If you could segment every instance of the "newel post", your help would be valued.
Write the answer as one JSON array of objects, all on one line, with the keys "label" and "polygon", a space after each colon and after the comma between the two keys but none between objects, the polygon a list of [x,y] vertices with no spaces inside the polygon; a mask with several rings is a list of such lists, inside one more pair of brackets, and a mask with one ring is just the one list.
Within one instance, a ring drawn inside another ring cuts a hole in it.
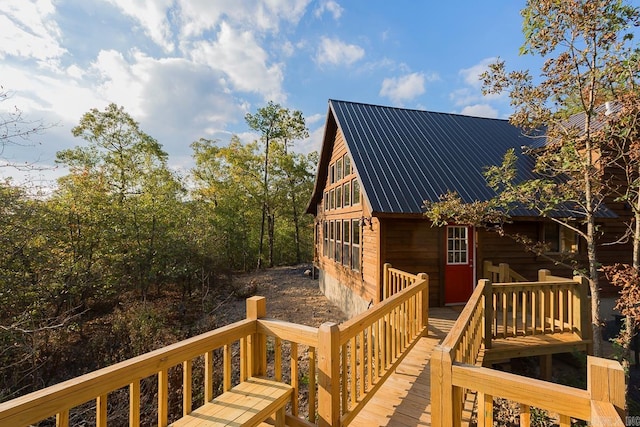
[{"label": "newel post", "polygon": [[336,427],[340,425],[340,419],[341,415],[340,408],[340,333],[339,326],[332,322],[326,322],[319,327],[318,336],[318,427]]},{"label": "newel post", "polygon": [[427,284],[424,290],[422,291],[421,300],[422,312],[421,310],[422,321],[420,326],[425,328],[425,336],[428,336],[429,314],[429,278],[428,274],[424,273],[417,274],[418,280],[424,280]]},{"label": "newel post", "polygon": [[[577,297],[579,301],[579,310],[575,310],[578,317],[576,324],[580,326],[580,337],[583,339],[592,339],[591,309],[591,305],[588,299],[588,279],[581,276],[574,276],[573,280],[578,283],[577,288],[578,288]],[[593,354],[592,349],[592,345],[588,350],[588,354]]]},{"label": "newel post", "polygon": [[483,330],[484,345],[485,349],[491,349],[492,333],[492,329],[494,313],[493,306],[493,301],[492,282],[488,279],[482,279],[478,281],[478,286],[483,287],[484,313],[484,332]]},{"label": "newel post", "polygon": [[548,276],[550,276],[550,270],[546,269],[542,269],[538,270],[538,280],[539,282],[543,282],[548,281]]},{"label": "newel post", "polygon": [[454,396],[454,387],[452,383],[452,361],[450,348],[437,345],[433,350],[430,361],[431,395],[431,426],[452,427],[455,425],[456,400]]},{"label": "newel post", "polygon": [[625,376],[623,368],[618,361],[590,356],[587,356],[587,388],[589,392],[591,401],[607,402],[613,404],[620,417],[625,420]]},{"label": "newel post", "polygon": [[391,296],[390,287],[391,286],[389,274],[389,269],[393,266],[389,263],[384,263],[383,268],[383,292],[382,299],[385,300]]},{"label": "newel post", "polygon": [[[248,360],[249,364],[248,369],[249,374],[255,376],[262,376],[266,375],[267,358],[266,351],[266,337],[256,332],[249,337],[248,346]],[[266,317],[266,297],[255,296],[247,299],[246,306],[246,319],[255,320]]]}]

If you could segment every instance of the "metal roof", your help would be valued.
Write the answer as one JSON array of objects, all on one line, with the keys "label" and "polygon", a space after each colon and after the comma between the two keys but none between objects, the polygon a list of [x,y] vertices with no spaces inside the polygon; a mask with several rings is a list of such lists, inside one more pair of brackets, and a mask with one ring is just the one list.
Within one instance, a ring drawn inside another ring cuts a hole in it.
[{"label": "metal roof", "polygon": [[532,142],[506,120],[502,120],[381,106],[334,100],[330,100],[329,106],[347,142],[347,148],[372,211],[376,213],[422,213],[424,200],[437,201],[440,196],[450,191],[456,191],[464,201],[486,200],[496,195],[487,185],[483,172],[486,167],[501,164],[505,152],[513,147],[520,158],[517,163],[519,178],[526,179],[533,178],[534,159],[522,155],[521,147]]},{"label": "metal roof", "polygon": [[[435,201],[448,192],[457,192],[464,202],[490,199],[497,194],[488,186],[483,173],[487,167],[501,164],[507,150],[513,148],[518,158],[516,164],[517,180],[534,179],[535,158],[522,153],[538,142],[532,137],[528,136],[505,120],[485,118],[374,105],[329,99],[329,109],[314,191],[307,212],[315,214],[326,182],[328,166],[337,129],[341,130],[364,196],[373,214],[423,214],[424,200]],[[534,211],[516,207],[510,214],[517,217],[539,216]],[[558,210],[558,216],[575,216],[575,210],[565,207]],[[614,213],[602,206],[597,215],[601,217],[616,217]]]}]

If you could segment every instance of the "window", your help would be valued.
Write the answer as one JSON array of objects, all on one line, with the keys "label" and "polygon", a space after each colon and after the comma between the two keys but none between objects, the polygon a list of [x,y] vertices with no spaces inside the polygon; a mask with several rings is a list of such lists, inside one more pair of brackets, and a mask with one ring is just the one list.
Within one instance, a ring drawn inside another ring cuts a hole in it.
[{"label": "window", "polygon": [[351,220],[343,220],[343,255],[342,264],[349,267],[350,253],[350,228]]},{"label": "window", "polygon": [[328,222],[324,220],[323,225],[323,256],[327,257],[328,255],[329,243],[328,236],[329,238],[328,229]]},{"label": "window", "polygon": [[324,192],[323,203],[323,208],[325,211],[329,210],[329,199],[328,192]]},{"label": "window", "polygon": [[334,252],[335,246],[334,248],[335,232],[335,221],[330,221],[329,232],[329,255],[328,253],[329,258],[333,259],[334,257]]},{"label": "window", "polygon": [[348,182],[343,185],[343,188],[344,206],[347,207],[351,205],[351,184],[352,183]]},{"label": "window", "polygon": [[346,177],[352,173],[351,168],[350,157],[347,155],[345,155],[344,158],[344,176]]},{"label": "window", "polygon": [[336,238],[335,247],[335,260],[339,263],[343,262],[342,261],[342,237],[341,229],[342,221],[339,220],[335,222],[336,230],[335,234]]},{"label": "window", "polygon": [[334,184],[335,182],[335,165],[331,164],[329,170],[329,180],[330,184]]},{"label": "window", "polygon": [[331,209],[335,209],[335,192],[332,188],[329,193],[329,208]]},{"label": "window", "polygon": [[352,195],[351,199],[353,205],[359,205],[360,203],[360,185],[357,179],[352,180]]},{"label": "window", "polygon": [[449,226],[447,229],[447,264],[466,264],[468,259],[468,228],[464,226]]},{"label": "window", "polygon": [[544,235],[543,239],[544,243],[548,245],[548,253],[578,253],[578,236],[575,231],[568,228],[557,223],[546,223],[543,225],[544,231]]},{"label": "window", "polygon": [[352,238],[351,241],[351,268],[356,271],[360,271],[360,221],[357,219],[353,219],[351,223]]},{"label": "window", "polygon": [[341,208],[342,206],[343,201],[342,194],[342,186],[340,186],[335,189],[336,195],[336,208]]},{"label": "window", "polygon": [[338,159],[336,163],[336,181],[340,181],[343,177],[343,162],[342,158],[340,159]]}]

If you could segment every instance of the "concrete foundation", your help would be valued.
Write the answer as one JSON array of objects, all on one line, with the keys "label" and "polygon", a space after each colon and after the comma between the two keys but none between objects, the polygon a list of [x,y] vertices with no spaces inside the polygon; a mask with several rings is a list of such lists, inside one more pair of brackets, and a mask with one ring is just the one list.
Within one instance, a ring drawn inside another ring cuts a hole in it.
[{"label": "concrete foundation", "polygon": [[346,314],[349,319],[365,311],[369,307],[370,303],[351,289],[343,285],[335,277],[328,275],[324,270],[319,270],[319,287],[326,297]]}]

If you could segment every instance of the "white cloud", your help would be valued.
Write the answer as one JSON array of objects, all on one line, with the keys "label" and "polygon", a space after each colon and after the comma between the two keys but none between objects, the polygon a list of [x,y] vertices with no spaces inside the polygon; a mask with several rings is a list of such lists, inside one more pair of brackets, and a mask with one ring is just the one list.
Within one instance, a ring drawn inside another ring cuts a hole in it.
[{"label": "white cloud", "polygon": [[379,94],[388,98],[397,104],[401,104],[405,101],[411,100],[425,92],[425,73],[412,73],[410,74],[395,78],[386,78],[383,80],[381,89]]},{"label": "white cloud", "polygon": [[354,44],[348,44],[336,38],[322,37],[316,56],[316,62],[319,64],[323,64],[340,65],[338,64],[350,65],[364,57],[365,53],[364,49]]},{"label": "white cloud", "polygon": [[167,52],[172,52],[174,48],[170,26],[167,17],[167,13],[175,0],[106,0],[120,9],[125,14],[139,21],[145,32],[156,44],[160,46]]},{"label": "white cloud", "polygon": [[490,58],[486,58],[469,68],[459,70],[459,75],[461,75],[466,84],[475,88],[479,88],[482,86],[482,82],[480,79],[481,74],[488,70],[488,66],[492,63],[498,58],[492,57]]},{"label": "white cloud", "polygon": [[31,2],[23,0],[3,0],[0,4],[0,29],[0,60],[8,56],[15,56],[32,58],[38,60],[42,66],[54,59],[61,57],[66,51],[60,44],[61,32],[57,24],[52,18],[56,8],[50,0],[40,0],[36,2]]},{"label": "white cloud", "polygon": [[317,113],[307,117],[305,119],[306,124],[309,125],[316,123],[319,121],[323,120],[326,116],[325,114],[321,114]]},{"label": "white cloud", "polygon": [[336,1],[332,0],[322,0],[319,6],[315,9],[314,13],[316,17],[320,17],[326,12],[331,14],[335,20],[338,20],[341,16],[344,10]]},{"label": "white cloud", "polygon": [[476,104],[468,106],[463,108],[460,114],[478,117],[493,118],[498,118],[498,111],[489,105],[487,104]]},{"label": "white cloud", "polygon": [[187,37],[196,37],[202,35],[204,31],[215,29],[223,20],[234,26],[255,31],[266,31],[279,32],[280,22],[287,22],[293,24],[297,24],[303,15],[310,0],[204,0],[178,0],[179,8],[178,15],[182,26],[181,33]]},{"label": "white cloud", "polygon": [[246,31],[238,31],[226,23],[222,23],[217,40],[212,42],[204,40],[194,43],[191,57],[197,64],[205,64],[215,70],[221,70],[229,80],[234,89],[246,92],[260,93],[265,99],[281,102],[287,99],[282,89],[283,75],[282,64],[268,64],[268,54],[258,43],[253,33]]}]

